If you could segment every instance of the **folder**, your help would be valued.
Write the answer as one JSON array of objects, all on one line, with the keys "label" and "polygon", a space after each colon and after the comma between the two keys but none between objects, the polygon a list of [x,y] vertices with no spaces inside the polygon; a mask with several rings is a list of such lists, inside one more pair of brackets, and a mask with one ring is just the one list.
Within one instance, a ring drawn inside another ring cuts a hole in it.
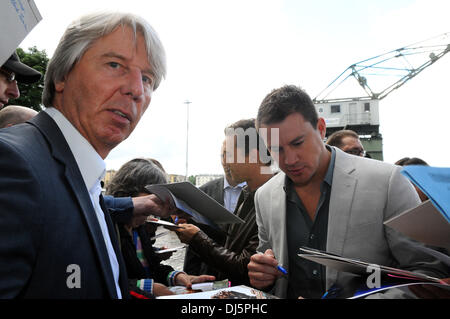
[{"label": "folder", "polygon": [[13,53],[27,35],[42,19],[42,17],[33,0],[22,0],[20,1],[0,1],[0,10],[1,14],[0,25],[0,44],[1,42],[0,51],[0,65],[3,65]]},{"label": "folder", "polygon": [[174,206],[192,216],[193,220],[201,224],[205,224],[218,229],[220,228],[216,224],[224,224],[245,223],[242,219],[230,212],[211,197],[189,182],[179,182],[179,183],[147,185],[146,187],[147,191],[155,195],[163,201],[168,201]]},{"label": "folder", "polygon": [[408,178],[429,197],[430,200],[433,204],[444,217],[449,224],[450,222],[450,168],[425,166],[421,165],[412,165],[404,167],[401,173]]},{"label": "folder", "polygon": [[409,179],[428,196],[429,199],[418,206],[408,210],[384,222],[384,224],[396,230],[413,239],[429,245],[450,249],[450,168],[444,168],[419,165],[412,165],[404,167],[401,173]]},{"label": "folder", "polygon": [[301,247],[300,251],[304,253],[298,254],[301,258],[307,259],[342,272],[347,272],[364,276],[370,275],[368,270],[375,266],[379,267],[380,273],[383,275],[390,277],[398,277],[413,280],[424,282],[430,282],[444,284],[441,280],[437,278],[420,273],[413,272],[401,269],[368,263],[360,260],[347,258],[333,254],[318,250],[306,247]]},{"label": "folder", "polygon": [[429,199],[418,206],[404,212],[399,215],[387,220],[384,224],[417,241],[430,245],[450,249],[450,225],[441,213]]}]

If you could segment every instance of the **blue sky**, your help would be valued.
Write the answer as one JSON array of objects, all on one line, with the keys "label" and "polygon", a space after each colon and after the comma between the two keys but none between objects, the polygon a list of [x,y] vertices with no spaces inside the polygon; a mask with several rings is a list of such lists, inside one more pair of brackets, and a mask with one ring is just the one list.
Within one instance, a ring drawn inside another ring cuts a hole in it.
[{"label": "blue sky", "polygon": [[[299,84],[313,97],[352,63],[446,32],[450,32],[450,0],[348,1],[317,0],[313,1],[200,0],[178,1],[170,0],[84,1],[67,1],[35,0],[43,19],[20,46],[25,48],[34,45],[51,55],[68,23],[81,14],[100,9],[130,11],[144,16],[157,30],[166,48],[168,59],[168,75],[154,95],[152,103],[132,136],[111,152],[106,161],[108,168],[116,169],[133,157],[151,157],[159,159],[169,173],[185,174],[186,115],[185,99],[190,99],[189,174],[222,173],[219,154],[225,126],[243,118],[255,117],[260,102],[271,90],[286,84]],[[446,127],[450,115],[447,74],[450,67],[450,54],[380,102],[381,132],[384,138],[384,160],[392,163],[403,156],[418,156],[435,166],[449,166],[450,151],[443,147],[443,140],[448,134]]]}]

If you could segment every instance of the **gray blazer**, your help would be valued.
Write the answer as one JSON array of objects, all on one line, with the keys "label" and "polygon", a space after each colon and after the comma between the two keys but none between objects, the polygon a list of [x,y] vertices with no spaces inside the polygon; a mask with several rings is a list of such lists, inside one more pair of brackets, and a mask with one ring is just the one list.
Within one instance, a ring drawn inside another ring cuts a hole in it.
[{"label": "gray blazer", "polygon": [[[418,269],[429,270],[428,266],[424,267],[423,261],[437,263],[437,261],[414,249],[418,243],[409,240],[397,232],[383,225],[384,221],[410,208],[417,206],[420,202],[417,194],[411,183],[400,174],[401,167],[375,160],[349,155],[336,148],[336,157],[330,201],[327,240],[327,251],[342,256],[377,264],[412,270]],[[260,244],[257,250],[263,252],[271,247],[277,260],[288,268],[288,252],[286,234],[286,195],[283,189],[286,175],[282,171],[257,190],[255,197],[255,202]],[[344,286],[350,282],[353,275],[327,268],[326,273],[326,289],[335,283]],[[273,293],[282,298],[286,296],[288,280],[282,277],[276,281]],[[436,276],[445,276],[445,272],[438,271],[430,274]],[[391,297],[401,297],[397,295]],[[446,268],[437,268],[441,270]]]}]

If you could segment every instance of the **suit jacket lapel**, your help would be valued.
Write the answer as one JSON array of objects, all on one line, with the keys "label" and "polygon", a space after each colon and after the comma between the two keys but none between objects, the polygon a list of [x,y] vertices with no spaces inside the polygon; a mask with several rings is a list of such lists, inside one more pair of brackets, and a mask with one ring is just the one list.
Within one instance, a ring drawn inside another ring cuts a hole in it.
[{"label": "suit jacket lapel", "polygon": [[65,173],[67,180],[71,187],[76,197],[82,213],[82,216],[86,221],[88,228],[94,247],[99,259],[101,270],[103,274],[108,291],[112,298],[117,298],[117,295],[114,283],[112,271],[105,243],[89,194],[87,190],[75,159],[65,139],[57,125],[49,115],[44,112],[41,112],[28,122],[37,127],[45,137],[50,145],[52,155],[65,166]]},{"label": "suit jacket lapel", "polygon": [[129,294],[128,287],[128,277],[127,272],[125,268],[125,263],[122,256],[119,244],[117,237],[120,234],[116,233],[114,225],[110,216],[109,216],[107,207],[105,205],[102,194],[100,197],[100,205],[105,215],[105,219],[108,229],[111,240],[119,265],[119,284],[121,288],[122,294],[122,298],[127,299]]},{"label": "suit jacket lapel", "polygon": [[[268,217],[268,221],[267,228],[269,236],[268,240],[272,247],[265,247],[272,249],[278,262],[289,272],[289,260],[287,244],[286,223],[286,194],[284,190],[285,178],[286,175],[282,172],[280,172],[273,177],[273,183],[270,194],[267,198],[262,198],[260,206],[262,211],[267,209],[263,206],[271,207],[267,211],[270,215],[263,215],[263,218]],[[283,298],[285,298],[288,284],[288,278],[285,276],[279,278],[276,282],[275,290],[277,295],[279,295]]]},{"label": "suit jacket lapel", "polygon": [[277,186],[275,186],[270,198],[271,212],[275,212],[274,213],[271,227],[274,234],[280,234],[274,237],[280,239],[275,241],[274,240],[274,244],[278,244],[277,247],[273,247],[275,251],[273,252],[278,252],[279,256],[275,256],[282,265],[287,268],[288,266],[288,250],[287,246],[286,223],[286,194],[284,190],[285,180],[285,174],[280,172],[273,178],[277,178]]},{"label": "suit jacket lapel", "polygon": [[220,183],[217,183],[216,185],[216,189],[215,191],[217,195],[217,199],[218,198],[220,199],[219,203],[222,205],[224,205],[224,178],[220,179]]},{"label": "suit jacket lapel", "polygon": [[[333,174],[333,180],[329,208],[328,230],[327,239],[327,251],[342,256],[349,222],[355,189],[357,182],[356,178],[351,175],[354,170],[351,159],[345,157],[344,159],[341,150],[336,150],[336,157],[335,166]],[[326,272],[327,284],[328,289],[336,280],[338,275],[338,271],[328,267]]]}]

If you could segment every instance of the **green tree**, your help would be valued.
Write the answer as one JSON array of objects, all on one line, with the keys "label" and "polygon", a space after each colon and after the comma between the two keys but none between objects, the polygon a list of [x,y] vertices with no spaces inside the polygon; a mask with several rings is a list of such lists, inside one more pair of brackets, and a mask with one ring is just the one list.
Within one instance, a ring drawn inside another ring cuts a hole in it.
[{"label": "green tree", "polygon": [[37,111],[42,111],[42,95],[44,84],[44,77],[46,69],[49,59],[46,54],[45,50],[39,51],[35,46],[30,48],[29,48],[27,52],[20,48],[17,49],[17,53],[22,63],[23,63],[33,68],[38,71],[42,74],[41,80],[33,84],[29,84],[17,83],[21,94],[19,98],[11,101],[9,104],[20,105],[31,108]]},{"label": "green tree", "polygon": [[194,185],[196,185],[196,180],[195,176],[191,175],[190,177],[189,175],[188,181]]}]

